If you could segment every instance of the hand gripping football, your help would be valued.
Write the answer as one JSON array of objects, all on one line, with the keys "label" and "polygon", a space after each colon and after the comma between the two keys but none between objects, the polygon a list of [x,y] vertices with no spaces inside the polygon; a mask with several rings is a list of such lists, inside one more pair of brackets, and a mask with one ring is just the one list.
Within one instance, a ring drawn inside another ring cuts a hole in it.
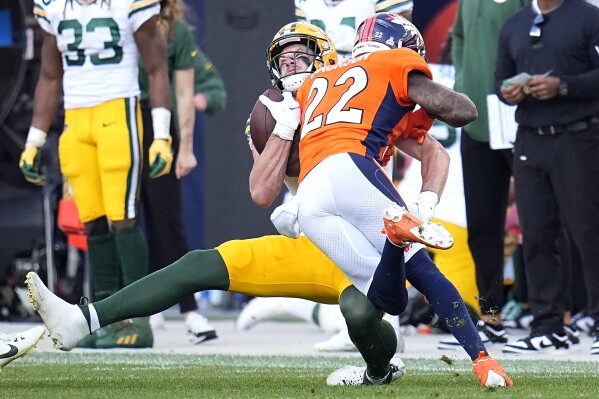
[{"label": "hand gripping football", "polygon": [[[267,107],[258,100],[253,107],[250,118],[250,132],[254,148],[261,154],[275,126],[276,122]],[[288,160],[286,173],[288,176],[297,177],[299,174],[299,151],[300,127],[298,127],[294,136]],[[283,97],[280,91],[273,88],[265,91],[263,95],[274,101],[282,101]]]}]

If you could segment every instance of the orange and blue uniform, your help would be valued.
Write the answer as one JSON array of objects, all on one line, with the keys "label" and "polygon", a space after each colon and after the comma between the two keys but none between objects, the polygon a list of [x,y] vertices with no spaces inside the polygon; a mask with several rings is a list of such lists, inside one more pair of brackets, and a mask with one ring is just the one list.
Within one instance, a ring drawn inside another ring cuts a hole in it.
[{"label": "orange and blue uniform", "polygon": [[358,154],[372,159],[380,160],[386,148],[400,136],[406,125],[408,116],[416,105],[408,96],[408,74],[413,71],[419,71],[432,79],[432,75],[426,61],[412,49],[400,48],[367,54],[331,67],[321,68],[309,77],[299,89],[297,99],[302,110],[302,138],[300,142],[300,182],[322,160],[332,155],[345,152]]}]

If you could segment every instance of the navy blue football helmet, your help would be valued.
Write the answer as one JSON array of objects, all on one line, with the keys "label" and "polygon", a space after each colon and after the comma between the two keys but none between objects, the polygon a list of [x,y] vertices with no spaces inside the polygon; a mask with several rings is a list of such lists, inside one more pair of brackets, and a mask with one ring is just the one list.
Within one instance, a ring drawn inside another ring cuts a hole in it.
[{"label": "navy blue football helmet", "polygon": [[420,32],[410,21],[398,14],[394,13],[379,13],[366,18],[359,26],[356,34],[352,56],[356,57],[363,54],[386,49],[407,48],[414,50],[427,61],[427,59],[424,41]]}]

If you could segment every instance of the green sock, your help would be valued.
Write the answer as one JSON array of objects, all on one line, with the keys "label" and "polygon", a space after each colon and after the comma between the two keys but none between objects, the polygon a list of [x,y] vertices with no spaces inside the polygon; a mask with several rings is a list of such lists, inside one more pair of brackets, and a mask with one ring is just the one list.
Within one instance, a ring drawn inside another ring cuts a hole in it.
[{"label": "green sock", "polygon": [[133,227],[115,231],[114,234],[118,251],[118,255],[121,263],[123,285],[127,286],[148,274],[149,267],[148,250],[146,241],[139,225]]},{"label": "green sock", "polygon": [[92,235],[88,237],[88,253],[93,284],[94,300],[100,300],[105,298],[117,291],[120,287],[120,277],[121,270],[117,250],[116,240],[112,233],[98,235]]},{"label": "green sock", "polygon": [[316,325],[320,326],[319,316],[320,308],[320,304],[318,303],[315,304],[312,314],[312,319]]},{"label": "green sock", "polygon": [[367,366],[367,374],[373,378],[382,378],[388,374],[390,367],[390,361],[395,354],[397,343],[396,335],[392,326],[382,319],[383,312],[372,304],[369,299],[354,287],[350,286],[341,293],[340,300],[340,305],[347,324],[350,337],[360,352]]},{"label": "green sock", "polygon": [[114,322],[131,318],[147,316],[163,311],[180,302],[182,297],[204,290],[228,290],[230,282],[228,270],[219,252],[213,249],[203,251],[199,250],[190,252],[172,264],[133,283],[107,298],[94,304],[101,326],[105,326]]},{"label": "green sock", "polygon": [[90,329],[91,332],[91,317],[89,309],[88,304],[79,304],[80,309],[86,319],[88,326]]}]

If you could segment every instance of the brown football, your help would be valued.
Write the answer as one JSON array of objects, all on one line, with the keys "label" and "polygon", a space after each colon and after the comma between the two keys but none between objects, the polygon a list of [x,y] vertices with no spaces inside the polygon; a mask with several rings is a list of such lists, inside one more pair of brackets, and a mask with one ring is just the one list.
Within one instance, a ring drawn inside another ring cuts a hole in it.
[{"label": "brown football", "polygon": [[[258,100],[253,107],[250,118],[250,132],[253,144],[256,150],[260,153],[264,150],[265,145],[273,130],[276,122],[267,107]],[[296,131],[290,152],[287,165],[286,174],[293,177],[299,176],[299,151],[300,127]],[[274,101],[282,101],[283,97],[281,92],[276,89],[272,88],[265,91],[263,95]]]}]

